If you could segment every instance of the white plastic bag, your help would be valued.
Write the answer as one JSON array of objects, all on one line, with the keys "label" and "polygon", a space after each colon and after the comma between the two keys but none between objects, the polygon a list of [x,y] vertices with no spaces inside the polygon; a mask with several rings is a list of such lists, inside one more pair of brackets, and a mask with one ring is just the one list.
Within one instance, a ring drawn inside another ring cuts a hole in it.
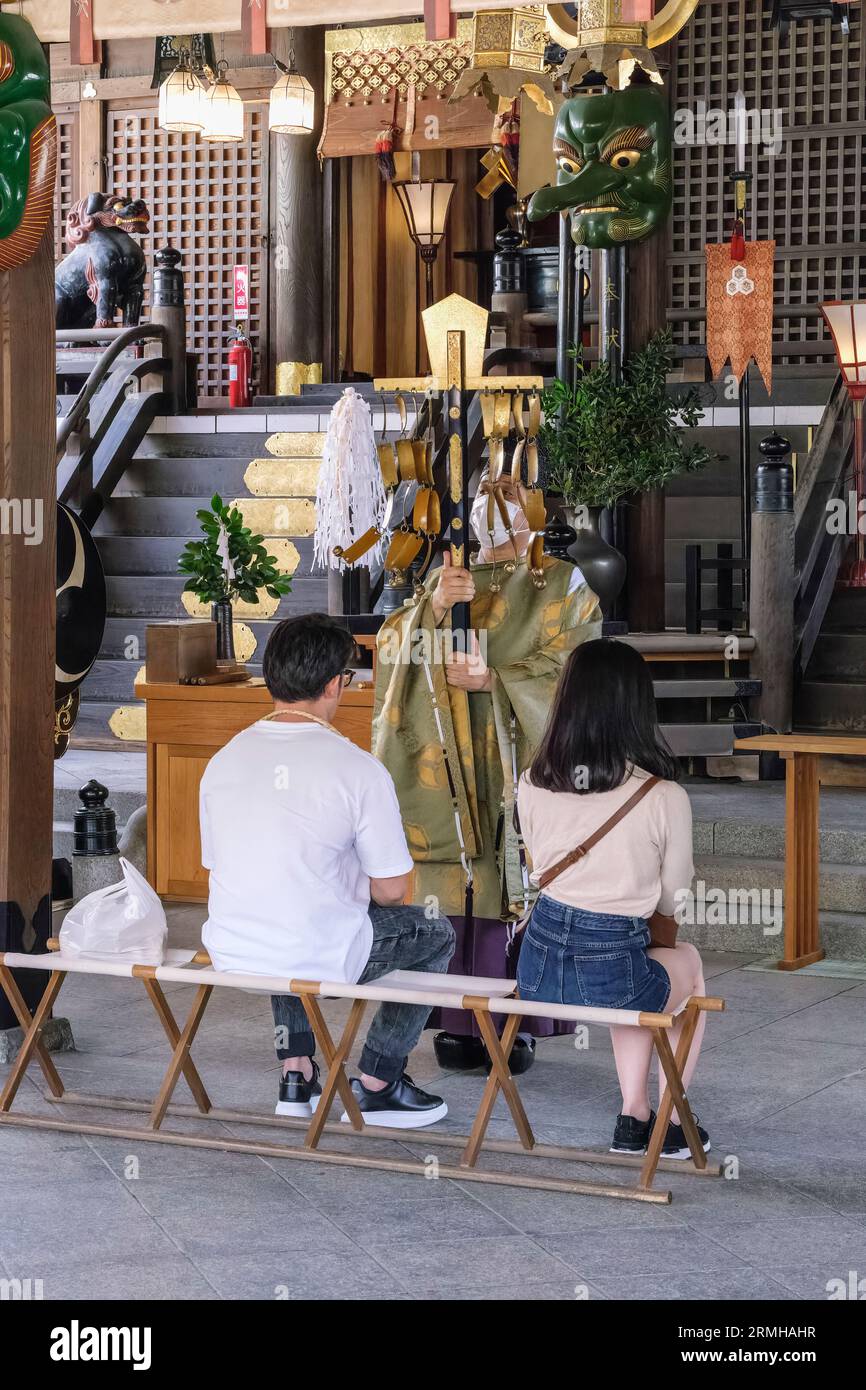
[{"label": "white plastic bag", "polygon": [[119,858],[123,881],[94,891],[75,904],[66,915],[59,934],[61,952],[69,955],[103,959],[121,959],[139,964],[158,965],[163,962],[167,935],[167,924],[164,909],[157,895],[138,870],[124,857]]}]

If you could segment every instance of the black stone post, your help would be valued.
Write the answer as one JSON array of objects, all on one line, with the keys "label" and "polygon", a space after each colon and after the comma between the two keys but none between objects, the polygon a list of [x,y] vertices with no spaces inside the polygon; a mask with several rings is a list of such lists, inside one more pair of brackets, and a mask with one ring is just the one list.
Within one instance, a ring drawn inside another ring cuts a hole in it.
[{"label": "black stone post", "polygon": [[156,251],[153,278],[153,301],[151,313],[151,323],[162,325],[166,329],[167,339],[163,352],[172,362],[168,388],[173,400],[173,409],[178,413],[187,407],[186,331],[183,274],[180,268],[181,254],[176,248],[168,245]]},{"label": "black stone post", "polygon": [[763,461],[756,470],[754,508],[751,518],[751,572],[749,624],[756,641],[756,648],[751,664],[751,672],[763,682],[758,707],[761,721],[780,734],[790,732],[792,725],[794,664],[794,605],[796,586],[794,540],[793,479],[789,441],[774,433],[764,439],[759,446]]}]

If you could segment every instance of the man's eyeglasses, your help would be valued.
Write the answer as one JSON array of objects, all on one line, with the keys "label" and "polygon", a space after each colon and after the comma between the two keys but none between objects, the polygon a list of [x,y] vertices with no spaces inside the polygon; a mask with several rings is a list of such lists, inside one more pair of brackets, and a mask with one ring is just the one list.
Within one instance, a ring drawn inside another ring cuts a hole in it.
[{"label": "man's eyeglasses", "polygon": [[343,688],[350,686],[355,676],[356,672],[355,668],[347,668],[342,671]]}]

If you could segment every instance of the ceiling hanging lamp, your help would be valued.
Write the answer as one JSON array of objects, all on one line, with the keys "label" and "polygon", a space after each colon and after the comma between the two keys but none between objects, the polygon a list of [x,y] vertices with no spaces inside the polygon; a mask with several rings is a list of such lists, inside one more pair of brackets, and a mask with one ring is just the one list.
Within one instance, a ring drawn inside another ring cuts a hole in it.
[{"label": "ceiling hanging lamp", "polygon": [[275,65],[280,74],[270,94],[269,109],[269,130],[274,133],[289,134],[309,134],[314,130],[315,101],[313,89],[308,80],[295,69],[294,30],[289,35],[289,63],[287,67],[275,59]]},{"label": "ceiling hanging lamp", "polygon": [[202,131],[205,122],[202,107],[205,90],[200,78],[192,68],[189,50],[183,49],[177,66],[161,85],[159,91],[158,123],[160,128],[167,131],[181,133]]},{"label": "ceiling hanging lamp", "polygon": [[243,102],[237,90],[227,77],[228,65],[222,58],[217,66],[216,76],[212,85],[203,96],[201,108],[203,117],[202,140],[211,143],[240,143],[244,137],[244,113]]}]

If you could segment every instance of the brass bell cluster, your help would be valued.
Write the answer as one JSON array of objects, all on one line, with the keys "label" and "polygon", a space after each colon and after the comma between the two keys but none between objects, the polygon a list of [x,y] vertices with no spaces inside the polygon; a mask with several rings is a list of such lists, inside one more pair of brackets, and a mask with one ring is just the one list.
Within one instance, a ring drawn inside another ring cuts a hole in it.
[{"label": "brass bell cluster", "polygon": [[[486,523],[492,549],[494,542],[494,526],[497,513],[508,535],[515,557],[502,565],[506,574],[514,573],[518,560],[518,550],[507,503],[519,506],[525,517],[530,531],[527,563],[534,586],[540,590],[547,586],[543,570],[544,534],[547,519],[544,495],[538,484],[539,472],[538,436],[542,417],[540,393],[534,389],[528,394],[522,391],[510,392],[503,387],[496,389],[485,388],[479,394],[484,432],[488,448],[489,469],[479,486],[479,493],[487,498]],[[513,434],[515,440],[510,465],[506,470],[507,445]],[[490,588],[495,593],[502,588],[495,566]]]},{"label": "brass bell cluster", "polygon": [[[382,429],[377,451],[387,501],[381,529],[373,528],[347,549],[335,552],[346,564],[354,564],[385,534],[392,532],[385,562],[385,570],[405,574],[426,545],[424,560],[417,572],[414,586],[417,593],[432,558],[434,542],[441,532],[442,521],[440,499],[434,485],[432,419],[429,394],[425,428],[420,430],[421,417],[413,394],[415,408],[413,428],[409,430],[409,415],[405,396],[399,392],[393,399],[402,424],[397,439],[386,438],[387,410],[384,394],[382,398]],[[396,529],[391,529],[401,484],[416,484],[411,513],[405,513]]]}]

